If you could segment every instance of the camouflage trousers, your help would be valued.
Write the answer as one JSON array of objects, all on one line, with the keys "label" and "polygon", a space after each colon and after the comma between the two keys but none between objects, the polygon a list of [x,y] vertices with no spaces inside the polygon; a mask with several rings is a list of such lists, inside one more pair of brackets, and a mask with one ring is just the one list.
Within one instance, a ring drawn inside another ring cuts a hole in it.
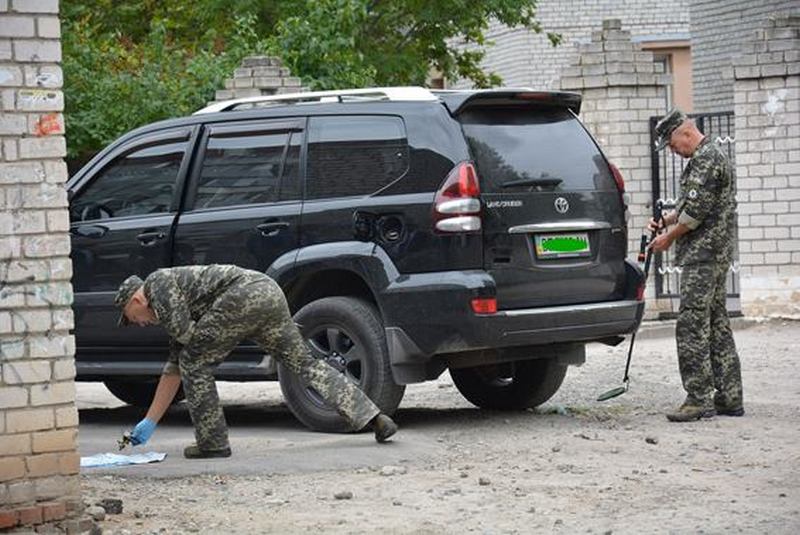
[{"label": "camouflage trousers", "polygon": [[204,450],[219,450],[229,446],[227,426],[217,393],[213,371],[243,339],[251,340],[319,393],[326,403],[337,410],[348,422],[353,430],[361,429],[380,412],[376,405],[354,384],[328,364],[313,357],[299,330],[293,321],[282,290],[273,280],[266,278],[233,288],[221,295],[208,312],[195,323],[191,344],[181,352],[179,359],[180,372],[198,447]]},{"label": "camouflage trousers", "polygon": [[684,266],[681,275],[681,299],[676,328],[677,349],[680,372],[684,388],[688,395],[687,401],[707,406],[715,402],[726,407],[737,407],[742,405],[743,399],[740,363],[726,309],[726,282],[728,271],[728,263],[704,263]]}]

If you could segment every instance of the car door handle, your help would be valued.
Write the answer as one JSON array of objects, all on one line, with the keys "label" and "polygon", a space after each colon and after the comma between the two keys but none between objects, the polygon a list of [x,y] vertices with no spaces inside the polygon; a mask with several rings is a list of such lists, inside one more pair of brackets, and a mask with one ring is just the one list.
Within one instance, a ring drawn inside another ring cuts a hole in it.
[{"label": "car door handle", "polygon": [[74,228],[71,232],[76,235],[83,237],[91,238],[96,239],[102,238],[108,231],[108,227],[97,225],[81,225],[81,226]]},{"label": "car door handle", "polygon": [[276,235],[281,231],[289,227],[290,225],[288,222],[282,221],[263,223],[256,226],[255,229],[260,232],[262,236],[266,237],[270,237]]},{"label": "car door handle", "polygon": [[153,245],[157,242],[165,238],[165,233],[162,231],[146,231],[135,236],[142,246],[149,246]]}]

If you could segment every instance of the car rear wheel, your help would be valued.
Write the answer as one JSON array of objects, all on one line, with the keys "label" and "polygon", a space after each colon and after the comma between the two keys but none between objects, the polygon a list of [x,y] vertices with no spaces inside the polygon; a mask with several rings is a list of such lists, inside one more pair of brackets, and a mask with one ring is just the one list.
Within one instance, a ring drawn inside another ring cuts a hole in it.
[{"label": "car rear wheel", "polygon": [[[138,379],[140,378],[122,379],[107,379],[104,383],[108,390],[116,397],[122,401],[131,405],[142,408],[148,408],[153,399],[159,379],[155,378]],[[184,394],[181,386],[172,402],[176,403],[184,399]]]},{"label": "car rear wheel", "polygon": [[[310,303],[297,312],[295,319],[308,343],[314,357],[323,360],[360,387],[385,414],[392,414],[399,405],[405,390],[404,386],[395,384],[392,376],[389,356],[382,322],[376,309],[362,300],[350,297],[328,297]],[[302,423],[313,430],[327,432],[343,432],[349,429],[347,422],[339,413],[325,403],[319,393],[295,375],[279,364],[278,373],[282,392],[289,409]]]},{"label": "car rear wheel", "polygon": [[559,364],[553,359],[537,359],[476,367],[449,370],[457,389],[466,399],[478,407],[499,410],[520,410],[537,406],[545,402],[555,394],[561,385],[566,374],[567,366]]}]

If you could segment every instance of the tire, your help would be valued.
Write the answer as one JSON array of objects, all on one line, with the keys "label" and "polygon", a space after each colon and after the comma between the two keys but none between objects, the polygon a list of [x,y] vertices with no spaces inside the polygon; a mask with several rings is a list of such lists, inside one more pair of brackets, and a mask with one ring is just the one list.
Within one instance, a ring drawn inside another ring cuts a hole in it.
[{"label": "tire", "polygon": [[[362,300],[349,297],[327,297],[310,303],[298,311],[294,317],[316,358],[322,358],[359,386],[384,413],[393,414],[402,400],[405,386],[395,384],[392,375],[389,355],[382,322],[375,308]],[[299,378],[279,364],[278,373],[282,393],[289,409],[301,422],[312,430],[326,432],[347,432],[351,427],[341,415],[325,403],[314,389],[305,385]]]},{"label": "tire", "polygon": [[[115,397],[124,402],[131,405],[142,408],[148,408],[152,401],[155,393],[158,382],[158,378],[148,379],[132,379],[109,379],[103,382],[107,388]],[[184,399],[184,394],[181,385],[172,403],[174,404],[179,402]]]},{"label": "tire", "polygon": [[450,374],[458,390],[468,401],[481,408],[499,410],[521,410],[537,406],[545,402],[555,394],[561,385],[566,374],[567,366],[558,364],[554,359],[537,359],[476,367],[450,370]]}]

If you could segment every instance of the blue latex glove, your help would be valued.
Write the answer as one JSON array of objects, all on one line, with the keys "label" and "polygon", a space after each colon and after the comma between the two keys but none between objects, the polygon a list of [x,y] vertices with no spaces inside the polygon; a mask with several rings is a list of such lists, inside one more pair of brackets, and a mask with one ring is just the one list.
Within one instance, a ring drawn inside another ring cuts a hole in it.
[{"label": "blue latex glove", "polygon": [[146,418],[138,423],[130,434],[130,440],[132,445],[136,446],[146,444],[154,432],[157,425],[153,420]]}]

